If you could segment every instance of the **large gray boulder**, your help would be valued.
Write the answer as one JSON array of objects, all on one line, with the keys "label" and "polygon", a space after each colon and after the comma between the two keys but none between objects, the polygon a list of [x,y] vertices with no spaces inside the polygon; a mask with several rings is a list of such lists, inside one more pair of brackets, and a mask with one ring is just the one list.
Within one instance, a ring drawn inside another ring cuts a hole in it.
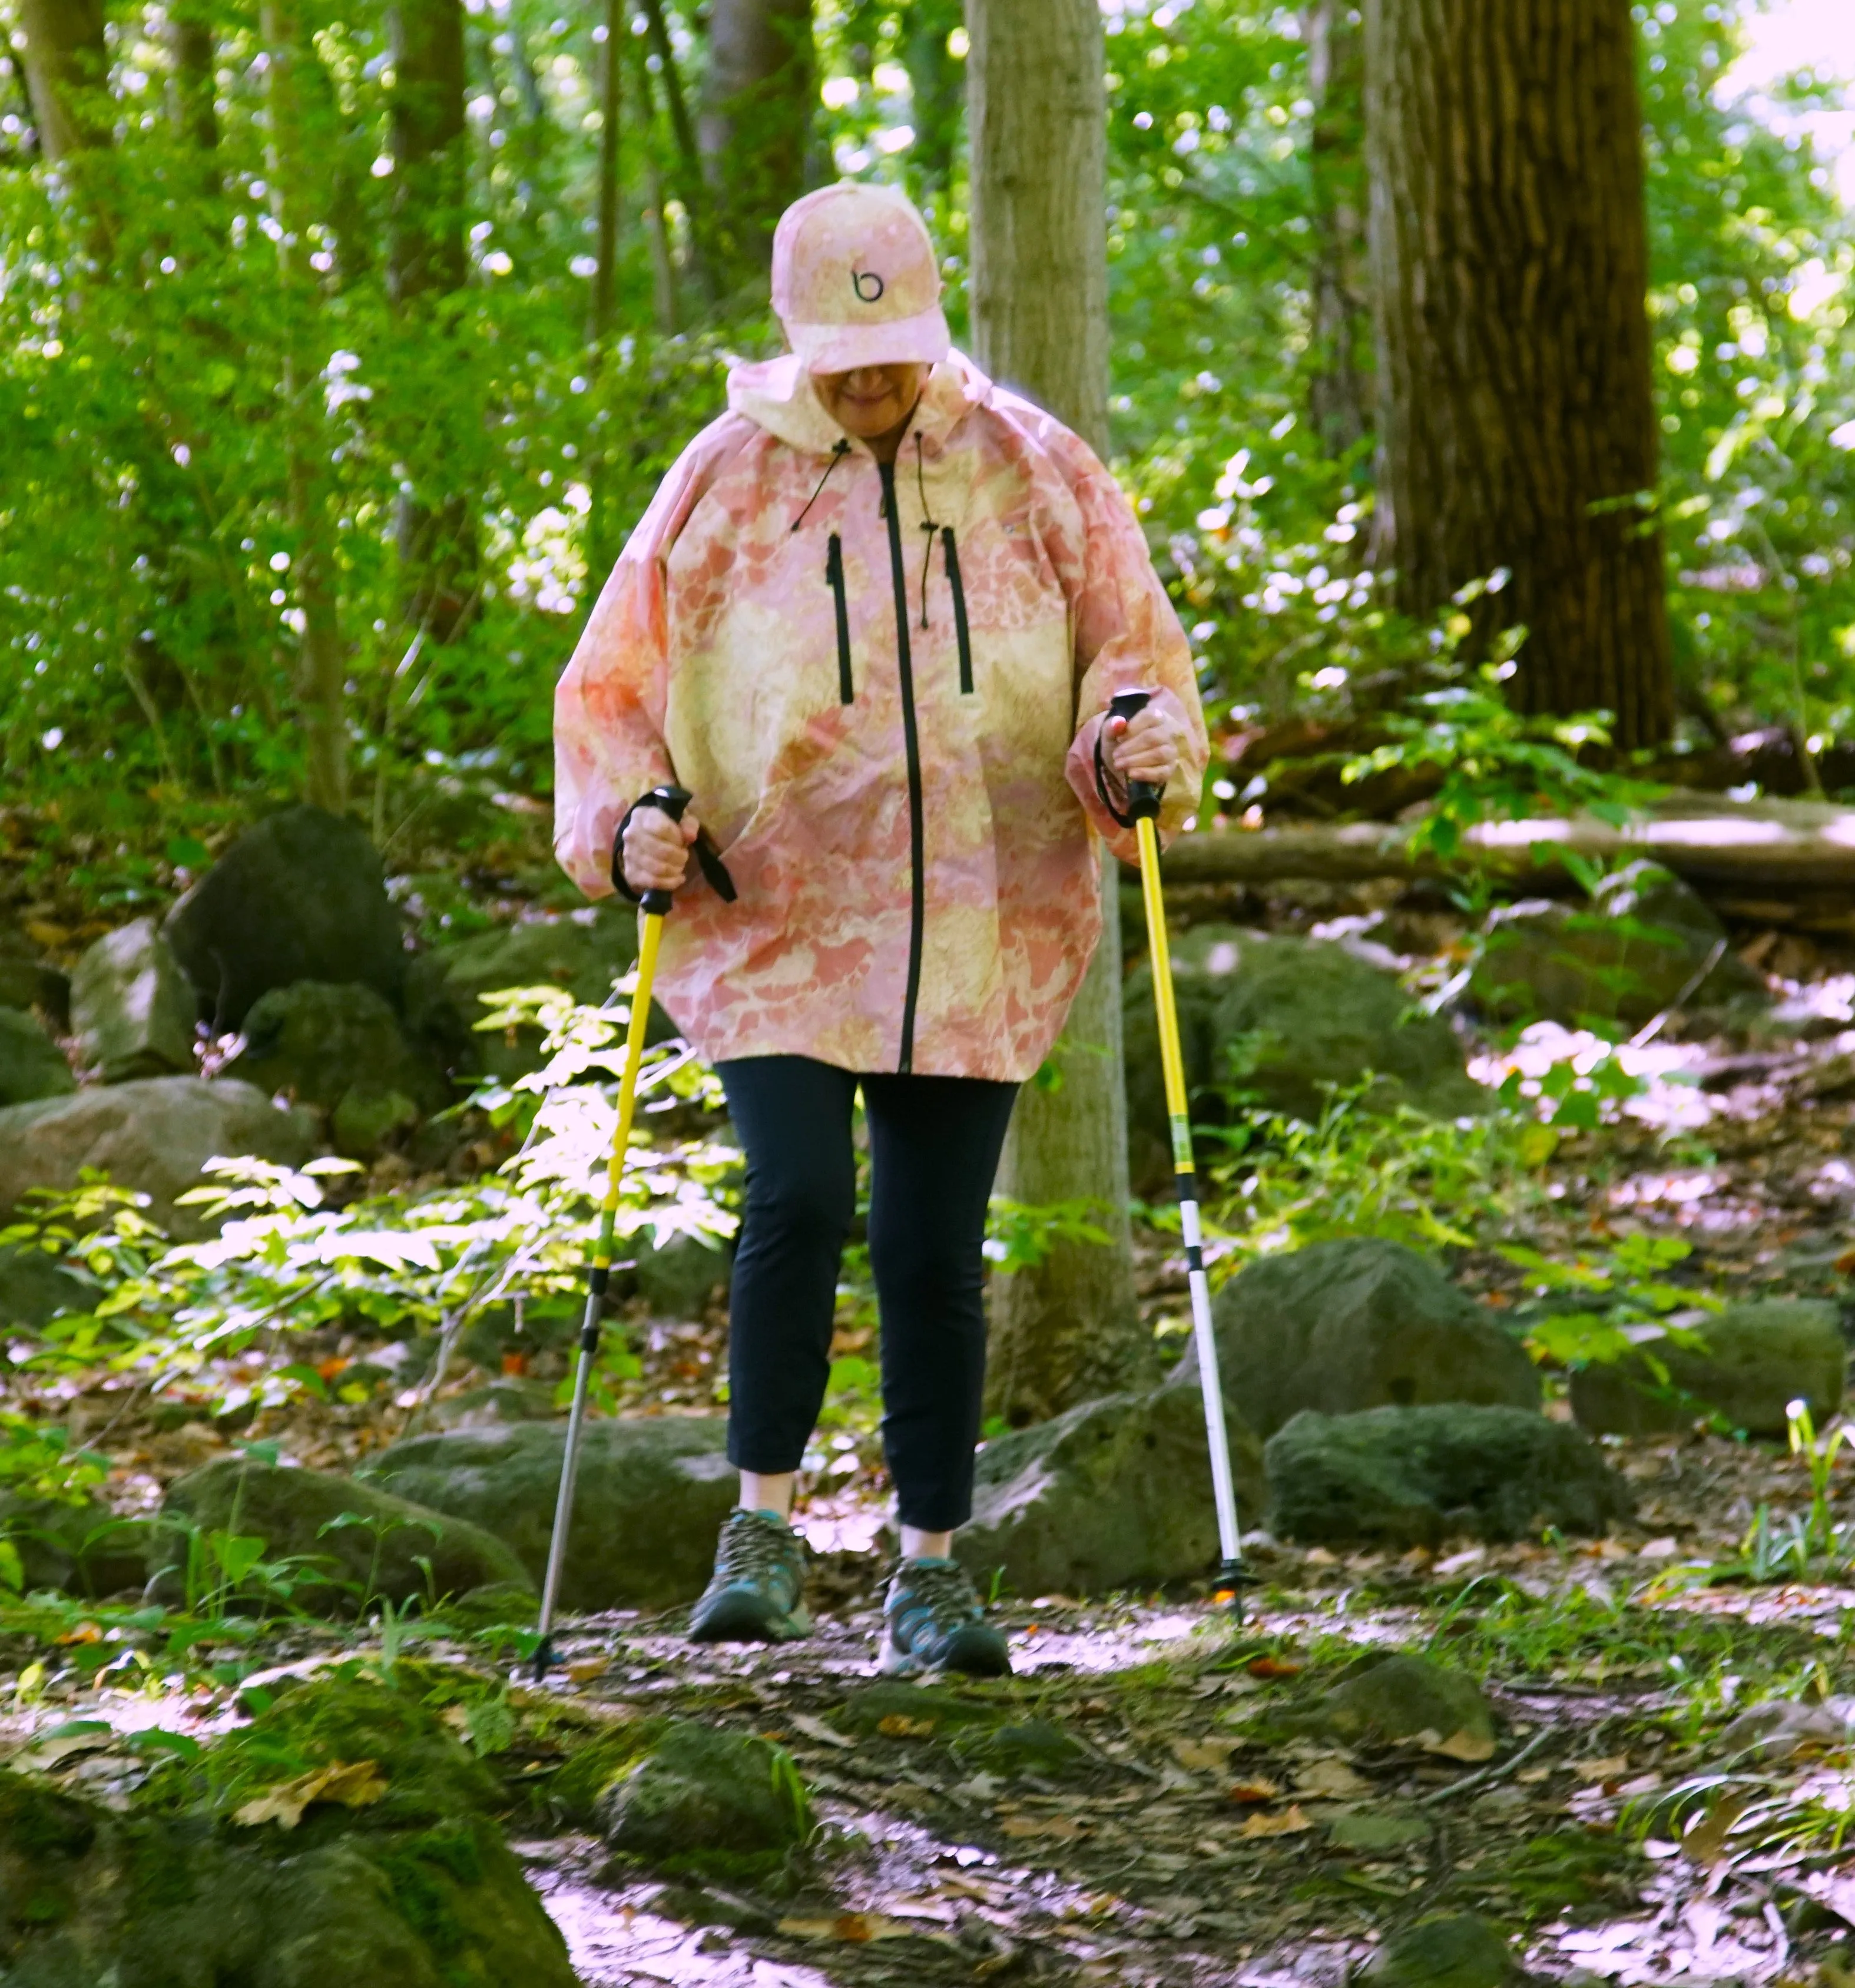
[{"label": "large gray boulder", "polygon": [[[407,989],[408,1023],[457,1075],[482,1075],[506,1082],[541,1066],[542,1040],[538,1030],[485,1031],[477,1027],[488,1012],[483,998],[512,989],[548,986],[563,988],[583,1005],[600,1006],[612,996],[614,982],[631,972],[637,957],[637,914],[630,905],[604,904],[566,916],[533,918],[435,948],[414,962]],[[654,1011],[650,1040],[663,1040],[674,1031],[660,1011]]]},{"label": "large gray boulder", "polygon": [[67,975],[42,958],[39,948],[27,935],[0,917],[0,1008],[39,1011],[57,1030],[67,1028],[69,1017],[69,985]]},{"label": "large gray boulder", "polygon": [[[1331,1240],[1260,1258],[1223,1287],[1212,1304],[1221,1378],[1230,1409],[1265,1439],[1305,1408],[1339,1415],[1378,1406],[1460,1401],[1536,1409],[1541,1396],[1539,1376],[1522,1347],[1423,1257],[1403,1246],[1375,1238]],[[1174,1370],[1174,1380],[1195,1381],[1198,1365],[1195,1344]]]},{"label": "large gray boulder", "polygon": [[1546,1525],[1570,1533],[1599,1534],[1632,1509],[1628,1488],[1588,1438],[1574,1427],[1514,1408],[1455,1405],[1380,1408],[1337,1416],[1304,1412],[1270,1438],[1264,1452],[1271,1501],[1269,1525],[1279,1535],[1309,1543],[1432,1547],[1456,1534],[1502,1542],[1534,1536]]},{"label": "large gray boulder", "polygon": [[[1309,1121],[1317,1120],[1334,1087],[1351,1087],[1370,1074],[1377,1078],[1367,1100],[1377,1109],[1404,1104],[1434,1117],[1455,1118],[1485,1109],[1486,1092],[1467,1076],[1465,1050],[1446,1019],[1421,1015],[1395,975],[1339,942],[1265,935],[1228,927],[1208,927],[1184,935],[1174,965],[1181,1041],[1194,1117],[1218,1123],[1225,1113],[1209,1087],[1233,1085],[1259,1099],[1264,1107]],[[1137,1175],[1151,1181],[1168,1148],[1150,968],[1143,963],[1123,984],[1123,1023],[1131,1156]]]},{"label": "large gray boulder", "polygon": [[25,1497],[0,1490],[0,1538],[11,1544],[21,1559],[25,1592],[57,1589],[93,1599],[141,1587],[149,1527],[145,1521],[120,1518],[100,1502],[86,1498],[75,1502]]},{"label": "large gray boulder", "polygon": [[260,994],[302,981],[360,982],[397,1005],[402,992],[407,962],[400,923],[386,892],[380,857],[360,827],[304,804],[285,810],[246,830],[174,906],[165,921],[166,935],[206,1012],[221,1030],[240,1026]]},{"label": "large gray boulder", "polygon": [[[1086,1401],[1059,1417],[987,1441],[977,1458],[973,1519],[955,1534],[954,1553],[985,1592],[997,1577],[1019,1596],[1089,1594],[1153,1586],[1203,1574],[1217,1563],[1218,1541],[1201,1395],[1195,1382]],[[1262,1451],[1255,1436],[1239,1423],[1230,1429],[1239,1510],[1254,1517],[1262,1505]]]},{"label": "large gray boulder", "polygon": [[64,1054],[32,1013],[0,1006],[0,1107],[22,1104],[69,1094],[77,1090],[76,1082]]},{"label": "large gray boulder", "polygon": [[0,1214],[11,1211],[32,1186],[68,1190],[86,1167],[103,1170],[120,1187],[149,1194],[149,1217],[176,1236],[195,1239],[210,1232],[196,1208],[177,1208],[177,1196],[201,1183],[201,1168],[215,1155],[249,1155],[292,1166],[302,1165],[316,1150],[315,1127],[306,1114],[280,1110],[248,1084],[173,1077],[133,1081],[0,1111]]},{"label": "large gray boulder", "polygon": [[1733,952],[1720,921],[1692,888],[1657,864],[1642,860],[1604,878],[1584,908],[1532,899],[1495,911],[1487,924],[1471,972],[1469,995],[1482,1013],[1501,1021],[1547,1019],[1571,1026],[1589,1017],[1637,1026],[1678,1002],[1689,1008],[1760,1009],[1769,1002],[1764,981]]},{"label": "large gray boulder", "polygon": [[[586,1425],[561,1599],[566,1608],[582,1611],[631,1606],[661,1608],[696,1598],[708,1579],[719,1530],[736,1501],[737,1475],[725,1456],[725,1423],[721,1418],[665,1417],[600,1418]],[[544,1574],[564,1449],[564,1423],[522,1423],[417,1437],[390,1446],[368,1472],[372,1479],[397,1493],[481,1525],[510,1545],[537,1582]]]},{"label": "large gray boulder", "polygon": [[0,1327],[24,1327],[36,1331],[62,1312],[87,1312],[101,1293],[86,1278],[64,1266],[57,1256],[37,1246],[23,1246],[0,1249]]},{"label": "large gray boulder", "polygon": [[390,1005],[371,988],[360,983],[306,981],[266,992],[253,1002],[245,1017],[243,1046],[225,1065],[225,1073],[318,1109],[326,1116],[337,1150],[356,1159],[370,1157],[388,1132],[410,1124],[449,1102],[449,1087],[433,1061],[409,1043]]},{"label": "large gray boulder", "polygon": [[168,1074],[191,1074],[195,1067],[194,1046],[198,1005],[195,993],[154,918],[143,918],[96,941],[79,960],[71,983],[72,1020],[87,1067],[97,1067],[107,1084]]},{"label": "large gray boulder", "polygon": [[526,1587],[529,1578],[517,1557],[500,1539],[454,1514],[439,1513],[369,1483],[326,1472],[236,1457],[217,1460],[178,1480],[168,1491],[150,1543],[148,1571],[168,1589],[184,1584],[190,1532],[233,1534],[264,1540],[266,1562],[298,1562],[288,1572],[289,1603],[315,1612],[342,1615],[378,1595],[400,1603],[415,1597],[441,1599],[510,1582]]},{"label": "large gray boulder", "polygon": [[1788,1430],[1788,1405],[1796,1399],[1806,1401],[1816,1428],[1823,1428],[1842,1403],[1848,1356],[1837,1306],[1826,1301],[1782,1299],[1734,1304],[1693,1327],[1705,1346],[1689,1348],[1659,1341],[1647,1348],[1667,1370],[1663,1383],[1640,1352],[1613,1364],[1587,1366],[1572,1375],[1570,1393],[1574,1415],[1581,1425],[1597,1433],[1637,1435],[1673,1432],[1692,1424],[1698,1402],[1754,1436],[1783,1436]]}]

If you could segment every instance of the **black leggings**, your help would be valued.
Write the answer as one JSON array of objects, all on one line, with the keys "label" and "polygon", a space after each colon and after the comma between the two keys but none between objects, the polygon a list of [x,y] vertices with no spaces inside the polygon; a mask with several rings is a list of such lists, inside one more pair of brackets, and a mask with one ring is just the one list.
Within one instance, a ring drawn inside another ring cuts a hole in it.
[{"label": "black leggings", "polygon": [[862,1087],[873,1175],[867,1237],[880,1308],[884,1442],[901,1523],[928,1531],[949,1530],[968,1519],[986,1353],[982,1250],[987,1207],[1017,1087],[1010,1083],[936,1076],[855,1073],[800,1056],[774,1056],[724,1062],[717,1065],[747,1160],[745,1208],[735,1259],[731,1297],[729,1458],[738,1467],[765,1475],[797,1469],[825,1397],[840,1255],[856,1209],[852,1103]]}]

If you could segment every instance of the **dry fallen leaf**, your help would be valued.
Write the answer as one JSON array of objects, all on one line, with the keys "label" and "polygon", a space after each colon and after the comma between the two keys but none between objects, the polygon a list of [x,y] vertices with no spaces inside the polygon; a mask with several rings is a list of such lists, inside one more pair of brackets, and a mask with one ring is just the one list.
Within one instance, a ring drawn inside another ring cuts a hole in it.
[{"label": "dry fallen leaf", "polygon": [[1298,1805],[1291,1804],[1288,1808],[1276,1814],[1261,1814],[1250,1817],[1237,1831],[1242,1838],[1262,1838],[1304,1833],[1314,1827]]},{"label": "dry fallen leaf", "polygon": [[565,1668],[566,1675],[571,1682],[582,1684],[592,1682],[606,1675],[612,1667],[610,1655],[602,1655],[568,1663]]},{"label": "dry fallen leaf", "polygon": [[1228,1799],[1234,1804],[1247,1807],[1275,1800],[1282,1792],[1279,1784],[1265,1778],[1259,1777],[1235,1783],[1228,1791]]},{"label": "dry fallen leaf", "polygon": [[1573,1770],[1581,1782],[1599,1783],[1614,1779],[1626,1771],[1629,1765],[1629,1755],[1624,1753],[1614,1756],[1584,1759],[1572,1763]]},{"label": "dry fallen leaf", "polygon": [[863,1943],[878,1939],[919,1936],[920,1928],[876,1913],[850,1912],[829,1918],[784,1919],[779,1922],[777,1931],[788,1936]]},{"label": "dry fallen leaf", "polygon": [[103,1641],[103,1631],[99,1625],[93,1622],[83,1621],[69,1631],[57,1636],[52,1639],[56,1646],[66,1646],[76,1645],[94,1645]]},{"label": "dry fallen leaf", "polygon": [[1017,1838],[1047,1838],[1063,1841],[1076,1840],[1087,1833],[1086,1826],[1069,1817],[1058,1815],[1037,1816],[1015,1813],[1002,1817],[999,1825],[1002,1834]]},{"label": "dry fallen leaf", "polygon": [[1542,1767],[1522,1770],[1515,1777],[1515,1782],[1522,1785],[1537,1785],[1549,1780],[1554,1770],[1550,1767]]},{"label": "dry fallen leaf", "polygon": [[1338,1760],[1324,1759],[1313,1762],[1294,1773],[1294,1790],[1296,1795],[1325,1799],[1343,1799],[1368,1795],[1373,1792],[1373,1784]]},{"label": "dry fallen leaf", "polygon": [[789,1716],[789,1724],[799,1733],[816,1743],[843,1750],[854,1749],[856,1742],[831,1726],[824,1720],[802,1714],[794,1713]]},{"label": "dry fallen leaf", "polygon": [[370,1760],[352,1763],[337,1763],[269,1788],[244,1804],[234,1813],[233,1821],[252,1827],[273,1821],[286,1829],[294,1829],[308,1807],[318,1801],[333,1802],[352,1807],[368,1806],[384,1797],[388,1787],[376,1763]]},{"label": "dry fallen leaf", "polygon": [[1680,1846],[1683,1854],[1695,1864],[1706,1867],[1718,1861],[1724,1853],[1727,1836],[1748,1805],[1742,1796],[1725,1792],[1711,1804],[1704,1815],[1684,1834]]},{"label": "dry fallen leaf", "polygon": [[894,1713],[884,1716],[878,1723],[877,1729],[880,1733],[890,1738],[921,1738],[931,1736],[935,1729],[936,1721],[931,1718],[918,1718],[900,1713]]},{"label": "dry fallen leaf", "polygon": [[1236,1740],[1210,1736],[1197,1740],[1181,1738],[1173,1741],[1171,1750],[1178,1764],[1188,1770],[1222,1770],[1239,1743]]},{"label": "dry fallen leaf", "polygon": [[1424,1751],[1467,1763],[1478,1763],[1492,1759],[1497,1748],[1492,1736],[1474,1733],[1464,1728],[1441,1740],[1428,1735],[1420,1742]]},{"label": "dry fallen leaf", "polygon": [[1301,1664],[1263,1655],[1252,1660],[1246,1667],[1251,1676],[1267,1679],[1280,1679],[1292,1678],[1299,1675],[1303,1667]]}]

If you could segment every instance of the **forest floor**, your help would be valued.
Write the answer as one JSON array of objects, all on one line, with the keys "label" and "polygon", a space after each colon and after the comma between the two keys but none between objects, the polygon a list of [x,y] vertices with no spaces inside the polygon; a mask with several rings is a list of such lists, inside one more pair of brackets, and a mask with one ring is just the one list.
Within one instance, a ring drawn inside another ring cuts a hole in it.
[{"label": "forest floor", "polygon": [[[938,1687],[897,1712],[873,1682],[886,1492],[867,1424],[817,1480],[801,1520],[814,1546],[813,1640],[775,1649],[692,1649],[674,1617],[576,1619],[546,1682],[534,1683],[508,1638],[435,1618],[356,1625],[221,1617],[42,1598],[0,1609],[0,1764],[38,1769],[90,1795],[118,1800],[150,1770],[149,1732],[208,1739],[233,1723],[255,1685],[358,1658],[387,1672],[412,1656],[461,1667],[504,1695],[497,1760],[512,1790],[514,1838],[587,1983],[809,1988],[893,1980],[1337,1985],[1399,1932],[1438,1913],[1478,1912],[1509,1936],[1541,1980],[1840,1983],[1855,1979],[1855,1767],[1837,1701],[1855,1694],[1855,1574],[1758,1562],[1745,1543],[1762,1509],[1773,1535],[1811,1504],[1808,1459],[1711,1432],[1604,1442],[1637,1494],[1636,1518],[1602,1540],[1339,1554],[1254,1537],[1242,1619],[1204,1589],[1087,1601],[1056,1595],[1002,1601],[1015,1671],[1007,1681]],[[1847,1297],[1855,1190],[1855,976],[1843,958],[1790,940],[1766,946],[1787,1004],[1813,1018],[1797,1040],[1650,1042],[1634,1053],[1647,1088],[1612,1125],[1566,1140],[1544,1172],[1526,1218],[1536,1247],[1563,1262],[1622,1232],[1674,1236],[1693,1246],[1681,1273],[1724,1295]],[[575,1736],[667,1712],[780,1740],[799,1763],[824,1827],[782,1888],[752,1894],[645,1876],[549,1818],[542,1789]],[[271,1411],[234,1436],[205,1416],[176,1421],[100,1378],[39,1391],[18,1371],[0,1380],[0,1409],[57,1420],[109,1458],[116,1508],[145,1513],[176,1476],[259,1436],[318,1467],[348,1468],[399,1435],[419,1405],[408,1392]],[[1429,1655],[1476,1678],[1501,1723],[1493,1757],[1465,1761],[1421,1746],[1345,1746],[1317,1736],[1313,1707],[1360,1654],[1385,1648]],[[671,1414],[712,1410],[725,1355],[720,1310],[694,1322],[634,1320],[630,1407]],[[1820,1716],[1784,1759],[1722,1750],[1722,1732],[1749,1706],[1776,1699]],[[1181,1305],[1176,1239],[1147,1229],[1140,1236],[1143,1297],[1156,1323]],[[1458,1280],[1495,1306],[1513,1302],[1522,1277],[1502,1256],[1457,1253]],[[974,1712],[1037,1726],[1016,1759],[982,1758],[961,1735]],[[1855,1520],[1847,1472],[1831,1469],[1833,1516]]]}]

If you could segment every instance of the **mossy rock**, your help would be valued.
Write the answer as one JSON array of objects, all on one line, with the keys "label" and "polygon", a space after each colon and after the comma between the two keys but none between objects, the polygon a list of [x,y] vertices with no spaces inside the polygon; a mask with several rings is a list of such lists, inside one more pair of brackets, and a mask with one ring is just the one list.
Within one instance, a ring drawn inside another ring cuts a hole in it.
[{"label": "mossy rock", "polygon": [[[946,1740],[975,1727],[996,1728],[1008,1715],[1005,1706],[964,1699],[949,1691],[884,1679],[859,1688],[832,1716],[833,1723],[846,1733],[860,1737],[887,1736]],[[884,1722],[893,1722],[885,1735]]]},{"label": "mossy rock", "polygon": [[400,1602],[434,1593],[441,1599],[493,1584],[531,1585],[520,1560],[501,1540],[466,1520],[430,1510],[372,1485],[331,1473],[271,1466],[254,1459],[233,1457],[212,1462],[171,1486],[154,1533],[148,1571],[168,1587],[176,1586],[187,1557],[188,1528],[262,1539],[271,1562],[297,1562],[288,1573],[292,1604],[326,1614],[344,1614],[374,1595]]},{"label": "mossy rock", "polygon": [[1529,1978],[1515,1957],[1505,1936],[1488,1922],[1475,1915],[1458,1915],[1425,1920],[1394,1937],[1356,1979],[1377,1988],[1513,1988]]},{"label": "mossy rock", "polygon": [[1466,1738],[1465,1753],[1492,1753],[1496,1733],[1495,1714],[1475,1682],[1465,1675],[1407,1652],[1362,1658],[1323,1701],[1316,1718],[1321,1729],[1346,1743],[1397,1743],[1431,1735],[1439,1742]]},{"label": "mossy rock", "polygon": [[790,1756],[772,1742],[679,1721],[667,1727],[650,1750],[607,1787],[599,1804],[604,1834],[613,1849],[664,1870],[740,1878],[768,1875],[807,1840],[813,1825],[809,1799]]},{"label": "mossy rock", "polygon": [[954,1740],[954,1751],[963,1766],[1008,1777],[1022,1775],[1059,1776],[1075,1772],[1090,1764],[1090,1750],[1070,1734],[1049,1720],[1033,1719],[1009,1723],[987,1730],[968,1733]]},{"label": "mossy rock", "polygon": [[548,1799],[553,1809],[566,1821],[579,1827],[596,1827],[601,1821],[603,1804],[616,1783],[663,1736],[667,1723],[661,1719],[642,1719],[604,1731],[574,1752],[548,1783]]},{"label": "mossy rock", "polygon": [[145,1521],[122,1519],[98,1501],[87,1499],[76,1504],[49,1499],[27,1499],[0,1490],[0,1538],[9,1541],[20,1557],[26,1592],[50,1588],[92,1598],[140,1589],[146,1578],[145,1564],[150,1528]]}]

